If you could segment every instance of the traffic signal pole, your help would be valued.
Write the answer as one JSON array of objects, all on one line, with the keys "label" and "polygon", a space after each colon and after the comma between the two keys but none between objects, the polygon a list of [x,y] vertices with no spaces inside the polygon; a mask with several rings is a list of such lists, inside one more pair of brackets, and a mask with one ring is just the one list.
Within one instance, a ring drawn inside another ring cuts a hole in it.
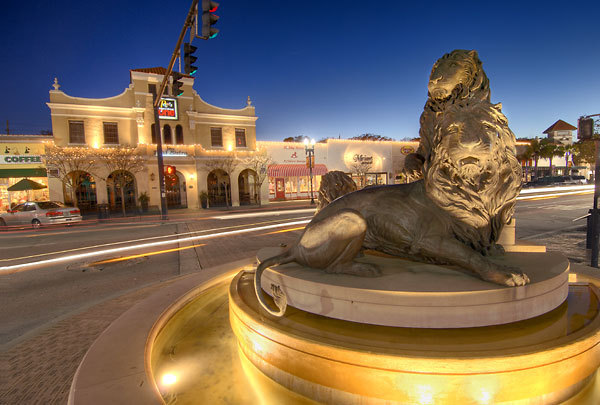
[{"label": "traffic signal pole", "polygon": [[187,30],[192,25],[193,17],[199,0],[193,0],[189,11],[187,15],[176,45],[171,57],[170,61],[157,94],[153,94],[153,104],[155,128],[155,135],[157,147],[157,156],[158,174],[161,208],[161,220],[167,220],[168,216],[164,170],[160,124],[158,111],[161,99],[172,71],[175,61],[180,52],[181,44]]}]

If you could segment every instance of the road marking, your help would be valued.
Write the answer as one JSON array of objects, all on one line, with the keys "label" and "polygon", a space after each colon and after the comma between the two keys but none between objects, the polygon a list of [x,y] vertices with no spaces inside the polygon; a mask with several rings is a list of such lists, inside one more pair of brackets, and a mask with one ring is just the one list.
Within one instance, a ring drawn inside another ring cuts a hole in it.
[{"label": "road marking", "polygon": [[287,226],[305,224],[311,220],[303,220],[284,223],[274,224],[257,227],[217,233],[205,235],[194,236],[178,239],[154,242],[103,250],[84,253],[43,260],[24,263],[0,267],[0,275],[7,275],[47,265],[78,260],[86,258],[138,249],[143,249],[156,246],[161,246],[169,244],[200,240],[237,234],[241,234]]},{"label": "road marking", "polygon": [[105,260],[94,262],[87,265],[89,266],[93,266],[130,260],[137,258],[155,255],[166,253],[183,250],[197,247],[201,246],[205,246],[207,244],[194,244],[196,245],[175,248],[158,251],[151,252],[134,255]]},{"label": "road marking", "polygon": [[301,227],[299,227],[288,229],[276,231],[265,233],[258,235],[259,236],[269,235],[274,234],[282,233],[299,230],[305,229],[305,226]]}]

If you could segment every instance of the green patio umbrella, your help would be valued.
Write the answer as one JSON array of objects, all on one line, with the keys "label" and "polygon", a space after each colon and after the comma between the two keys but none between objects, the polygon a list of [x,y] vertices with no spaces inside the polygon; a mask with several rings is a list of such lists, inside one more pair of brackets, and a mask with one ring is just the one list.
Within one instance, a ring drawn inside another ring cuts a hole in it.
[{"label": "green patio umbrella", "polygon": [[47,186],[28,179],[23,179],[7,188],[8,194],[8,198],[9,204],[11,200],[10,196],[10,192],[19,191],[27,191],[27,199],[29,200],[31,199],[29,193],[30,190],[35,190],[47,188]]},{"label": "green patio umbrella", "polygon": [[28,179],[23,179],[6,189],[11,192],[16,191],[21,191],[36,190],[46,188],[48,187],[44,185]]}]

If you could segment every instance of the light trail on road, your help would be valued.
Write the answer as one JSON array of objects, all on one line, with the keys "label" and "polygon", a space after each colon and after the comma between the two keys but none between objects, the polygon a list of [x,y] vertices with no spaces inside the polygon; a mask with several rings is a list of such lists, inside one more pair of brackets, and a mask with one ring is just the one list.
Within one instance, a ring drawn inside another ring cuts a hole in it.
[{"label": "light trail on road", "polygon": [[561,196],[574,195],[582,195],[591,194],[595,191],[592,190],[590,191],[575,191],[560,193],[543,194],[528,196],[521,196],[517,197],[517,200],[539,200],[543,199],[556,198]]},{"label": "light trail on road", "polygon": [[[203,230],[193,231],[177,234],[173,234],[156,236],[108,243],[81,247],[77,248],[67,249],[59,251],[54,251],[32,255],[4,259],[0,259],[0,262],[9,262],[28,259],[37,258],[79,251],[93,249],[130,243],[140,242],[159,239],[178,237],[185,235],[196,235],[202,233],[220,231],[248,226],[267,224],[282,221],[279,219],[276,220],[264,221],[247,224],[233,225],[209,229]],[[300,220],[306,219],[312,217],[299,217],[291,219]]]},{"label": "light trail on road", "polygon": [[0,267],[0,275],[5,275],[53,264],[68,262],[92,257],[123,252],[138,249],[143,249],[151,247],[168,245],[169,244],[195,241],[219,237],[253,232],[281,227],[305,224],[311,221],[307,220],[288,222],[268,225],[250,228],[203,235],[194,236],[178,239],[152,242],[135,245],[90,252],[30,262]]}]

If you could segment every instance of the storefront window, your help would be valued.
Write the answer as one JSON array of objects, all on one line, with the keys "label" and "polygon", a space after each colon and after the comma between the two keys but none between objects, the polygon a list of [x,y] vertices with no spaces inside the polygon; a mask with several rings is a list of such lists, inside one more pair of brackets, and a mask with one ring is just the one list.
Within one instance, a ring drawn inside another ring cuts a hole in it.
[{"label": "storefront window", "polygon": [[41,201],[49,199],[48,182],[46,177],[32,177],[28,179],[44,185],[47,187],[39,190],[33,190],[15,191],[9,192],[8,188],[25,178],[20,178],[0,178],[0,212],[6,212],[11,206],[21,204],[27,201]]}]

